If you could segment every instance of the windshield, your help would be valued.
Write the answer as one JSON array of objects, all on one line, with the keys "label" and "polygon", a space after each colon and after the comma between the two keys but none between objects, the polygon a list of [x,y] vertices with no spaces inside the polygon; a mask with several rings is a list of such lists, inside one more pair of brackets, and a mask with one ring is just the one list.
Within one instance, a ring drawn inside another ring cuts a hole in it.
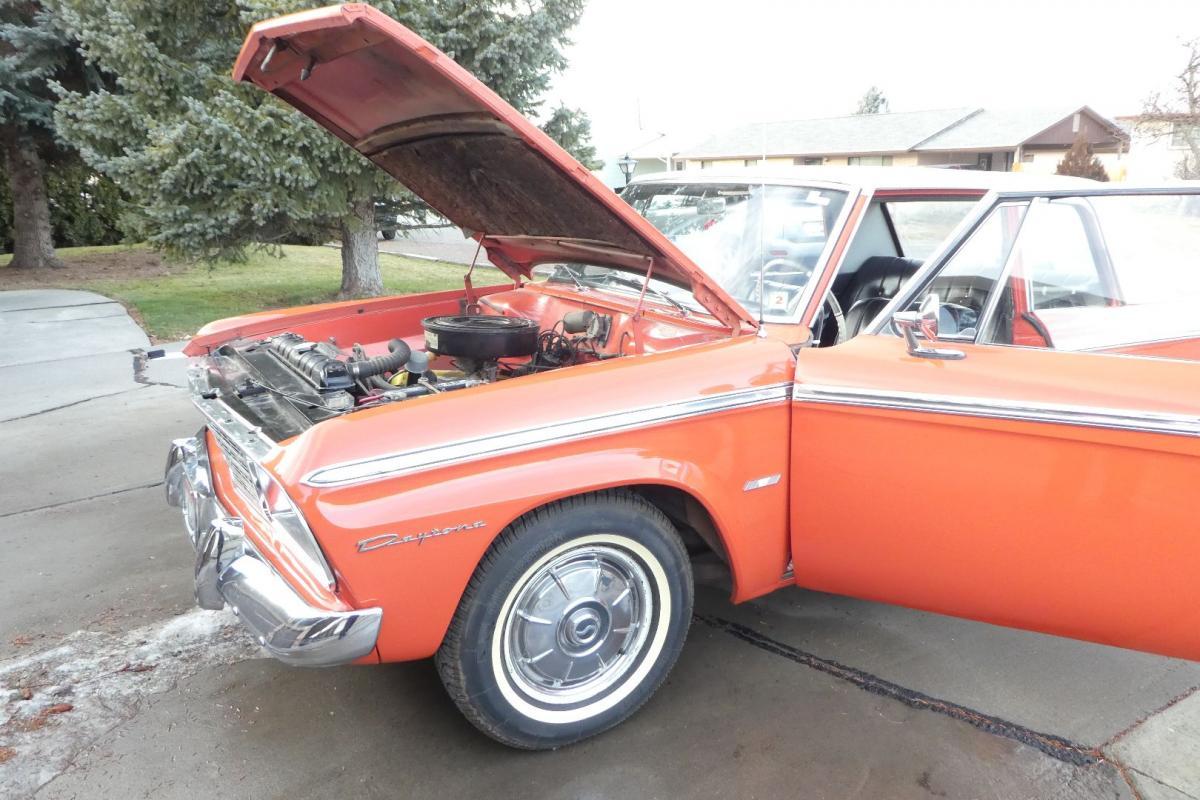
[{"label": "windshield", "polygon": [[673,307],[685,316],[695,312],[707,314],[707,310],[686,290],[672,284],[651,278],[647,283],[644,276],[611,267],[573,262],[544,264],[539,270],[545,274],[548,281],[556,283],[570,283],[581,289],[599,289],[632,296],[644,296],[650,302]]},{"label": "windshield", "polygon": [[751,312],[769,321],[790,322],[798,320],[803,291],[815,274],[846,199],[846,192],[822,188],[751,184],[646,184],[630,185],[621,196],[670,239],[725,290]]}]

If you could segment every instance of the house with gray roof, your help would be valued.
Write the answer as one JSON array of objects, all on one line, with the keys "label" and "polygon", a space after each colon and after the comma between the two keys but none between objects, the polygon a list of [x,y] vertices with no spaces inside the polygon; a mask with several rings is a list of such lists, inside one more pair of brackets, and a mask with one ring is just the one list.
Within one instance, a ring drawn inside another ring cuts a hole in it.
[{"label": "house with gray roof", "polygon": [[1128,137],[1123,128],[1084,106],[1072,109],[1039,109],[1005,110],[962,108],[756,123],[734,127],[681,150],[673,156],[672,169],[749,166],[762,162],[805,165],[922,166],[1051,173],[1078,135],[1085,137],[1114,180],[1121,178],[1121,156],[1127,151]]}]

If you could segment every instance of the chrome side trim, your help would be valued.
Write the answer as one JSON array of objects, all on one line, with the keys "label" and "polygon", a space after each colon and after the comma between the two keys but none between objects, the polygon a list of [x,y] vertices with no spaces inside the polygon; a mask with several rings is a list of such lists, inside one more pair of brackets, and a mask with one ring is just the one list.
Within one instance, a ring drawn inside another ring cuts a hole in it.
[{"label": "chrome side trim", "polygon": [[1061,424],[1099,428],[1191,436],[1200,436],[1200,416],[1181,414],[1048,403],[1035,403],[994,398],[929,394],[898,391],[883,391],[850,387],[797,384],[793,392],[793,402],[852,406]]},{"label": "chrome side trim", "polygon": [[788,382],[721,393],[689,400],[599,415],[454,442],[437,446],[326,466],[315,469],[301,480],[305,484],[314,487],[341,486],[445,466],[501,453],[510,453],[577,440],[582,438],[619,432],[703,415],[785,401],[791,396],[792,383]]}]

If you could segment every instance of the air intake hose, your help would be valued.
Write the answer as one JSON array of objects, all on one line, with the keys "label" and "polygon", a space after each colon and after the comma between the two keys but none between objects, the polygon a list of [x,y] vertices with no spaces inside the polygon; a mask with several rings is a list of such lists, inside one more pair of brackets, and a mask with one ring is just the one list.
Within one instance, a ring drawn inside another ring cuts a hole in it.
[{"label": "air intake hose", "polygon": [[356,380],[363,380],[372,376],[400,370],[407,362],[411,354],[411,349],[406,343],[398,339],[393,339],[388,344],[389,354],[362,360],[352,361],[347,364],[350,373]]}]

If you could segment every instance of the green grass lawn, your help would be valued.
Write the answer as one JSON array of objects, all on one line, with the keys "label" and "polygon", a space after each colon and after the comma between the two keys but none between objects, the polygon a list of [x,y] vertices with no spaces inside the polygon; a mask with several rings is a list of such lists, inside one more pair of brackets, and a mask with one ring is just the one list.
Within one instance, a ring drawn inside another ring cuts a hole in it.
[{"label": "green grass lawn", "polygon": [[[10,257],[0,255],[0,290],[46,287],[84,289],[116,299],[128,306],[155,340],[168,341],[185,338],[209,321],[254,311],[324,302],[334,299],[340,285],[340,251],[331,247],[283,246],[283,258],[262,251],[251,253],[245,263],[187,264],[169,261],[144,246],[116,246],[60,249],[60,257],[68,264],[65,270],[29,272],[6,269]],[[462,287],[463,266],[408,258],[381,253],[379,257],[387,294],[408,294]],[[478,269],[472,281],[480,286],[505,282],[504,275],[493,269]]]}]

